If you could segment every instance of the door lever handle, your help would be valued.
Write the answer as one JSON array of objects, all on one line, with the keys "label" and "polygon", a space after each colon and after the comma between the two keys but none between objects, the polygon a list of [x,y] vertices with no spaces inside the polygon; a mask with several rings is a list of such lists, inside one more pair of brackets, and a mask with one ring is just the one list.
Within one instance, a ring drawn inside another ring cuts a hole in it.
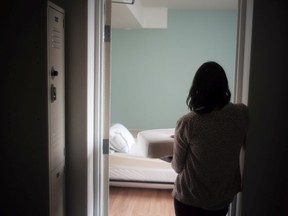
[{"label": "door lever handle", "polygon": [[58,76],[59,72],[54,69],[54,67],[52,67],[51,72],[51,76],[53,80],[54,78],[54,77]]}]

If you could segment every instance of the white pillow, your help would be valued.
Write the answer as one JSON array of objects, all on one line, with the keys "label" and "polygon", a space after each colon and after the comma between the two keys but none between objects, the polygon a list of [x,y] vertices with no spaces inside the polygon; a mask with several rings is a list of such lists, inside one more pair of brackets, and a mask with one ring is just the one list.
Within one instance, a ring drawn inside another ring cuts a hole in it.
[{"label": "white pillow", "polygon": [[115,123],[117,124],[113,124],[110,128],[109,134],[109,138],[110,148],[118,152],[127,153],[135,142],[135,138],[133,136],[125,126],[119,123]]}]

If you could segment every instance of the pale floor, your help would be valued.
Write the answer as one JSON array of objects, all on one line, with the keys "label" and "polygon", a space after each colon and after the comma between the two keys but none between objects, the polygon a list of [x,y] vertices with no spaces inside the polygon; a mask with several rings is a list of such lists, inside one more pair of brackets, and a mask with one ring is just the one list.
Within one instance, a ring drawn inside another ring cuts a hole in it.
[{"label": "pale floor", "polygon": [[175,216],[174,212],[173,199],[171,194],[173,190],[161,189],[142,189],[132,188],[110,187],[109,208],[109,216]]}]

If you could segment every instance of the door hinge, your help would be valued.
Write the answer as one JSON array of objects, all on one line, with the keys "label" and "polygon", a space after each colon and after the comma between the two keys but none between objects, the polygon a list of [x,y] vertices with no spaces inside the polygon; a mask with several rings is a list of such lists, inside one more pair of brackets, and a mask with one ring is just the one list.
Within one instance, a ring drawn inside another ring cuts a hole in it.
[{"label": "door hinge", "polygon": [[104,156],[105,154],[109,154],[109,139],[103,139],[103,147],[102,145],[103,149],[102,147],[103,151]]},{"label": "door hinge", "polygon": [[104,41],[106,42],[110,42],[111,40],[111,26],[109,25],[105,25],[104,34]]}]

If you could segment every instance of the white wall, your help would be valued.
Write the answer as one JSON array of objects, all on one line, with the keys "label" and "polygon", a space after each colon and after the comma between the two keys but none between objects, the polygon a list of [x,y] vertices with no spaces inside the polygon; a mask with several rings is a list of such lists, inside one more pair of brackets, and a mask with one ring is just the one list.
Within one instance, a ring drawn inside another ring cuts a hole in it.
[{"label": "white wall", "polygon": [[145,129],[160,128],[173,128],[178,118],[188,112],[187,106],[185,103],[193,77],[197,69],[206,61],[216,61],[221,64],[226,72],[230,89],[233,96],[234,88],[236,45],[237,23],[237,10],[179,10],[173,9],[168,12],[168,29],[112,29],[112,36],[111,82],[111,121],[114,123],[118,122],[123,124],[129,128]]}]

